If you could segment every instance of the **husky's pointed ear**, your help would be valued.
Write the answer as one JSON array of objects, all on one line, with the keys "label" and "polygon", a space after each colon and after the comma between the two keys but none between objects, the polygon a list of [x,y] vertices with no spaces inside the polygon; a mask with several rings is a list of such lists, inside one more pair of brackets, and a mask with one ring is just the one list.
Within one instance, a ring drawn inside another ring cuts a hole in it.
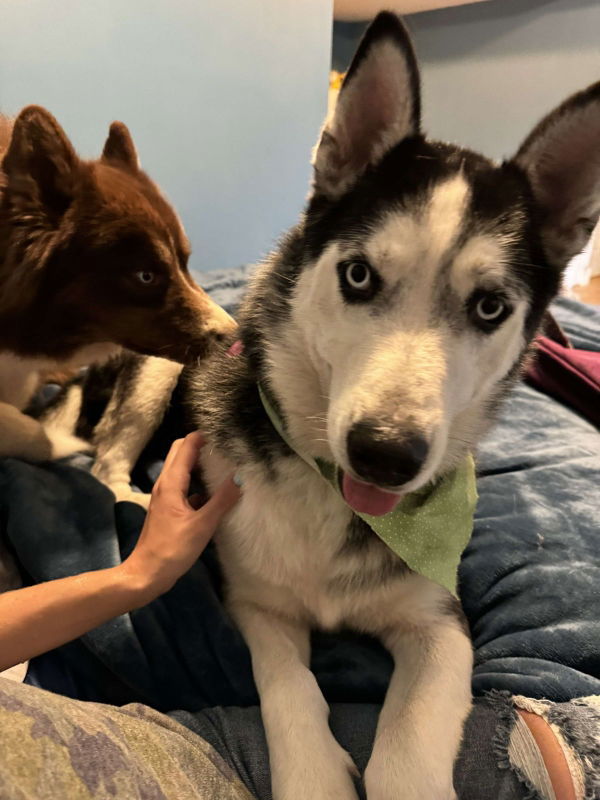
[{"label": "husky's pointed ear", "polygon": [[420,133],[420,96],[418,67],[409,35],[401,20],[391,12],[382,12],[375,19],[365,33],[341,88],[333,116],[325,125],[314,155],[314,193],[334,198],[343,194],[368,167],[377,163],[390,150],[405,138]]},{"label": "husky's pointed ear", "polygon": [[567,100],[539,123],[521,146],[514,160],[527,174],[535,197],[541,209],[543,242],[546,254],[551,263],[560,268],[564,267],[569,259],[583,249],[600,215],[600,81]]},{"label": "husky's pointed ear", "polygon": [[102,156],[102,160],[122,167],[134,171],[140,170],[139,160],[133,140],[127,126],[121,122],[116,121],[111,124],[108,137],[104,146]]},{"label": "husky's pointed ear", "polygon": [[79,160],[69,140],[59,124],[49,112],[38,106],[28,106],[22,110],[15,120],[10,142],[2,163],[2,167],[7,178],[7,188],[32,195],[44,206],[44,210],[52,217],[62,216],[72,202],[78,170]]}]

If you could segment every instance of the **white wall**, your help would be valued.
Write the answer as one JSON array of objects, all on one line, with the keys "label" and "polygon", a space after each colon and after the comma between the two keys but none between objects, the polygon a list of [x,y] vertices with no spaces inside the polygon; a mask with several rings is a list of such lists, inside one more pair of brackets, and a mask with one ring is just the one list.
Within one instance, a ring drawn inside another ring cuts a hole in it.
[{"label": "white wall", "polygon": [[331,0],[304,0],[297,2],[274,0],[23,0],[4,0],[0,17],[0,109],[11,114],[29,102],[45,105],[55,114],[80,152],[88,157],[99,154],[110,120],[121,119],[131,127],[144,167],[161,184],[181,214],[194,248],[193,265],[196,269],[228,267],[255,259],[270,248],[275,238],[295,220],[308,188],[310,151],[325,113],[331,40]]},{"label": "white wall", "polygon": [[[431,136],[457,142],[498,158],[510,155],[539,118],[572,93],[600,79],[600,0],[491,0],[487,2],[412,15],[405,19],[413,32],[423,75],[424,103],[424,124]],[[334,39],[334,66],[341,70],[349,59],[364,25],[337,24]]]}]

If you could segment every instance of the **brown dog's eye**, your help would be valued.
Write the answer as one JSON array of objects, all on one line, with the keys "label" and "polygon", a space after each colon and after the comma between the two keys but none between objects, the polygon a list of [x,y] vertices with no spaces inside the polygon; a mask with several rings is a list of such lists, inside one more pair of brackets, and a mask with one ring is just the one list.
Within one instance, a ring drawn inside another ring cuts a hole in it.
[{"label": "brown dog's eye", "polygon": [[155,279],[154,273],[150,271],[144,271],[142,270],[135,273],[136,278],[144,285],[148,285],[153,283]]}]

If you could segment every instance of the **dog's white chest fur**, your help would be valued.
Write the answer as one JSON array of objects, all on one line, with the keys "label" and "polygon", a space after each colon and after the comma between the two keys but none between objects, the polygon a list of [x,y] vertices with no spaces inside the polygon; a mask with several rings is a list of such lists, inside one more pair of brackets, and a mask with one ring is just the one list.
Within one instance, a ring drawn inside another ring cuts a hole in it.
[{"label": "dog's white chest fur", "polygon": [[[261,468],[249,470],[244,476],[244,496],[218,533],[217,542],[221,561],[233,588],[243,573],[245,583],[267,586],[280,597],[281,603],[291,591],[305,607],[306,612],[326,628],[335,624],[339,612],[326,607],[323,588],[331,571],[332,562],[343,543],[344,531],[350,519],[350,511],[334,495],[332,488],[317,474],[312,474],[304,464],[291,461],[278,464],[278,473],[283,473],[280,480],[274,482],[263,479]],[[212,455],[203,463],[209,484],[213,489],[229,470],[223,461]]]},{"label": "dog's white chest fur", "polygon": [[[407,573],[402,580],[384,581],[385,572],[394,556],[380,548],[355,550],[346,547],[352,512],[324,479],[301,462],[281,459],[277,464],[278,480],[272,481],[263,474],[262,468],[248,468],[244,476],[244,495],[221,528],[216,539],[220,560],[227,577],[230,601],[252,597],[293,618],[301,616],[317,627],[331,629],[347,624],[369,631],[380,626],[371,619],[371,609],[375,607],[382,623],[389,612],[394,617],[403,616],[403,606],[410,606],[413,613],[416,598],[428,608],[430,600],[442,590],[419,576]],[[225,462],[214,453],[203,460],[205,475],[212,490],[231,471]]]}]

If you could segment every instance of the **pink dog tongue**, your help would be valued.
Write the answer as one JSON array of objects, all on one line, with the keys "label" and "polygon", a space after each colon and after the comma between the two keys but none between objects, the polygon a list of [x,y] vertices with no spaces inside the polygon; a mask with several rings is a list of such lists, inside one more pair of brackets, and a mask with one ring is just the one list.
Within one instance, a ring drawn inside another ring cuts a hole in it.
[{"label": "pink dog tongue", "polygon": [[384,491],[374,486],[355,479],[344,472],[342,484],[343,496],[350,507],[356,512],[368,514],[374,516],[380,516],[388,513],[393,510],[400,500],[401,496]]}]

